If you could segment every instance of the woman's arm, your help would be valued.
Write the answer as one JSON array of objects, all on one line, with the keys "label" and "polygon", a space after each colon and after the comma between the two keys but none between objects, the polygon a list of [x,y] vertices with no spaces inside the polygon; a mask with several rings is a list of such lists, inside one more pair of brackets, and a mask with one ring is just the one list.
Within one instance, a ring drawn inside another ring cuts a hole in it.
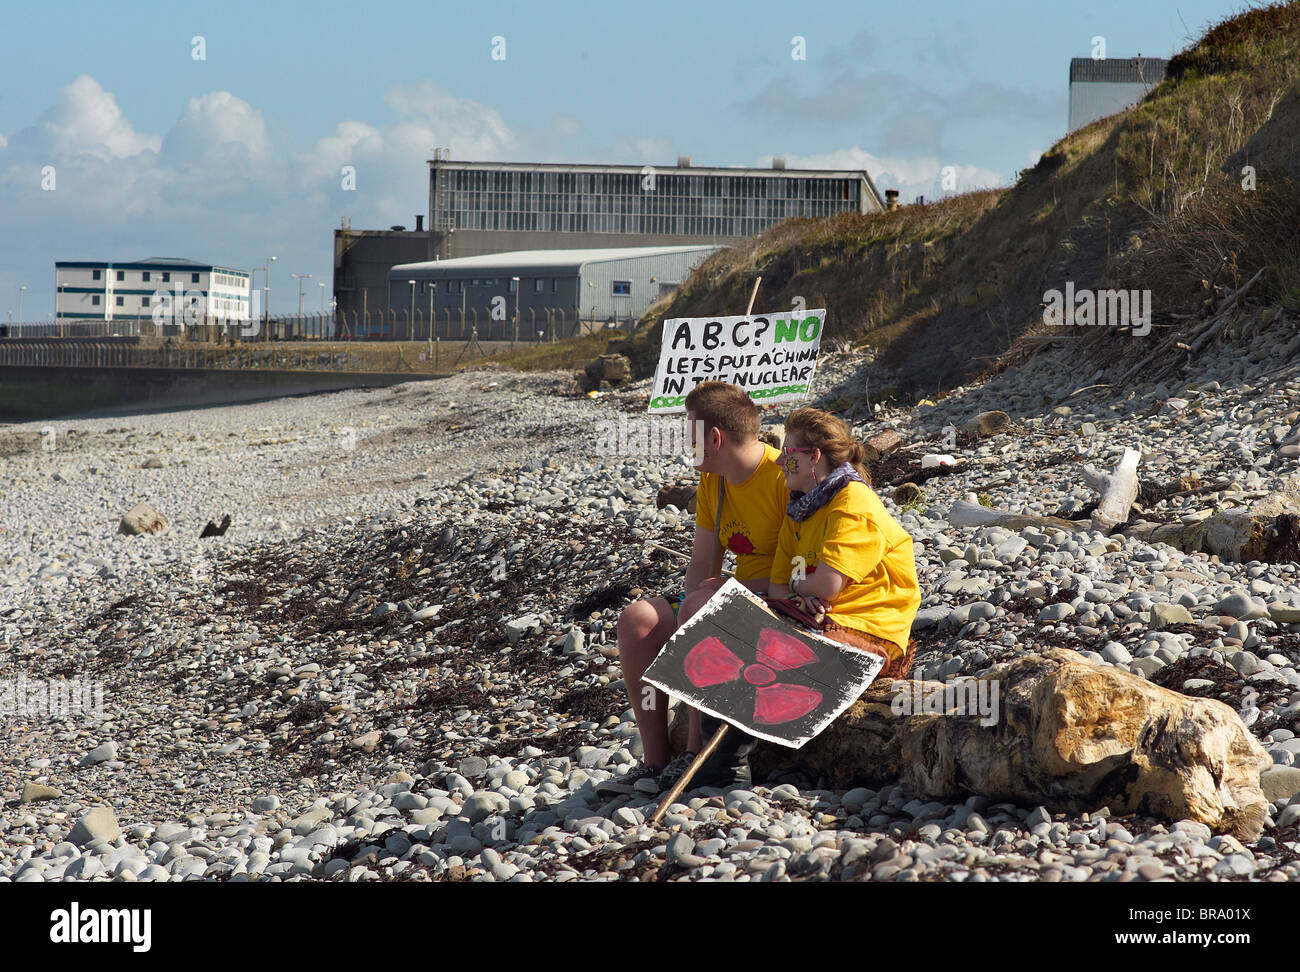
[{"label": "woman's arm", "polygon": [[829,613],[834,601],[848,582],[847,576],[823,563],[818,565],[814,574],[806,575],[803,580],[792,581],[793,594],[803,600],[805,609],[812,615]]}]

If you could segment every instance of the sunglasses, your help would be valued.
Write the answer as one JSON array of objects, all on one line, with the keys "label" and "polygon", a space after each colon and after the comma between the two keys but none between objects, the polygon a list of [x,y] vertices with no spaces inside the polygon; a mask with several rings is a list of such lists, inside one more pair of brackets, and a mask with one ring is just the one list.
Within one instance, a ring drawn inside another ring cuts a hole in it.
[{"label": "sunglasses", "polygon": [[808,452],[814,451],[814,447],[791,447],[783,446],[781,450],[782,454],[787,457],[795,453]]}]

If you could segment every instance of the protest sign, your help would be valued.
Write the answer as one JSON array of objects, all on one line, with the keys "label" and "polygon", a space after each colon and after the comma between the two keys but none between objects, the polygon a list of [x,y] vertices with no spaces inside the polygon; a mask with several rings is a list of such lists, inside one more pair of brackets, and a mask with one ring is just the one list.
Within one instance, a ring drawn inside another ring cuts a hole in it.
[{"label": "protest sign", "polygon": [[771,611],[764,602],[733,578],[729,580],[674,634],[645,673],[642,680],[759,738],[792,748],[800,748],[817,735],[861,695],[883,667],[883,658],[839,643],[794,624]]},{"label": "protest sign", "polygon": [[826,312],[822,309],[764,315],[709,318],[682,318],[665,320],[660,357],[650,399],[650,413],[684,412],[685,395],[700,381],[717,380],[741,386],[759,404],[801,400],[807,397],[815,369]]}]

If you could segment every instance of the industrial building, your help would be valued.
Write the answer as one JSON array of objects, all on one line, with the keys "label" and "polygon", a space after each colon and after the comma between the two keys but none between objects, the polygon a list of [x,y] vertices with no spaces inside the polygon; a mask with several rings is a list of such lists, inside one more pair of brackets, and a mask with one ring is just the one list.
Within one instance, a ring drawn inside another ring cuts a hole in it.
[{"label": "industrial building", "polygon": [[866,170],[788,170],[782,157],[774,159],[771,168],[697,167],[684,155],[673,166],[517,163],[452,161],[445,150],[437,150],[429,163],[429,229],[436,235],[435,256],[445,259],[521,250],[661,245],[730,244],[756,234],[781,221],[796,216],[820,218],[845,212],[868,213],[884,211],[886,205]]},{"label": "industrial building", "polygon": [[1068,131],[1073,131],[1094,121],[1125,109],[1140,101],[1149,91],[1164,79],[1168,60],[1141,56],[1133,58],[1073,58],[1070,63],[1069,78],[1069,108]]},{"label": "industrial building", "polygon": [[372,338],[423,339],[430,337],[429,320],[436,320],[436,337],[468,337],[476,327],[479,339],[532,339],[571,336],[580,321],[625,324],[635,320],[660,298],[678,287],[696,265],[719,247],[710,245],[551,250],[547,249],[490,254],[396,265],[388,273],[388,318],[381,323],[372,316],[372,328],[363,335]]},{"label": "industrial building", "polygon": [[394,265],[435,259],[438,236],[424,231],[423,214],[416,214],[414,231],[407,230],[404,226],[394,226],[388,230],[353,230],[346,218],[341,227],[334,231],[334,254],[333,293],[338,320],[362,322],[368,318],[386,317],[388,312],[388,272]]},{"label": "industrial building", "polygon": [[193,316],[187,323],[210,323],[218,317],[230,321],[247,321],[250,317],[250,274],[245,271],[178,258],[156,257],[132,262],[56,262],[56,320],[78,323],[152,319],[156,308],[166,307],[170,319],[171,308],[194,307]]}]

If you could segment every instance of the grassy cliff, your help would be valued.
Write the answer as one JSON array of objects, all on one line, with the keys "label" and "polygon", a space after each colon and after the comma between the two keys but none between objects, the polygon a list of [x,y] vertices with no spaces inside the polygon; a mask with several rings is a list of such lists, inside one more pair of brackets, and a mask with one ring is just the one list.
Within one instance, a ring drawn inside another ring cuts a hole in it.
[{"label": "grassy cliff", "polygon": [[[915,394],[934,394],[995,366],[1024,335],[1043,331],[1041,301],[1045,289],[1123,287],[1152,290],[1155,323],[1176,325],[1224,286],[1233,287],[1268,266],[1256,294],[1297,307],[1300,302],[1300,27],[1300,2],[1252,8],[1213,27],[1201,39],[1172,59],[1165,80],[1135,107],[1062,137],[1008,189],[974,192],[878,215],[789,220],[708,260],[671,297],[652,308],[623,349],[641,374],[654,370],[663,318],[743,313],[755,274],[763,277],[759,306],[768,311],[803,296],[807,306],[828,308],[827,339],[876,345],[884,362],[901,370],[903,387]],[[1241,169],[1254,166],[1254,188]]]}]

